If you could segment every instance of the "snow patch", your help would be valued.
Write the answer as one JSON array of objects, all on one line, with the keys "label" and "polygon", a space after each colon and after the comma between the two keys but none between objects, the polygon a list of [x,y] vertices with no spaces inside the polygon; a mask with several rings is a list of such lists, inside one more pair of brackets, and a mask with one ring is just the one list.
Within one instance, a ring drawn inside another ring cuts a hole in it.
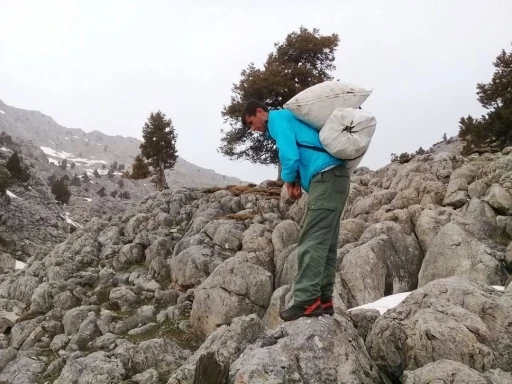
[{"label": "snow patch", "polygon": [[72,153],[62,152],[58,152],[48,147],[40,146],[41,149],[45,154],[50,156],[62,158],[62,159],[72,157],[73,155]]},{"label": "snow patch", "polygon": [[48,140],[55,145],[57,144],[51,140]]},{"label": "snow patch", "polygon": [[58,214],[64,219],[65,219],[68,224],[72,225],[77,228],[83,228],[83,226],[74,221],[69,217],[69,213],[67,212],[66,211],[66,215]]},{"label": "snow patch", "polygon": [[6,191],[8,196],[12,198],[14,198],[21,199],[13,193],[8,190]]},{"label": "snow patch", "polygon": [[26,263],[16,260],[15,266],[15,270],[20,270],[25,268],[26,264]]},{"label": "snow patch", "polygon": [[0,113],[6,115],[6,113],[4,111],[0,110]]},{"label": "snow patch", "polygon": [[12,152],[12,151],[4,147],[1,147],[0,150],[8,152]]},{"label": "snow patch", "polygon": [[[382,316],[386,311],[395,307],[401,303],[411,292],[404,292],[406,293],[401,293],[384,297],[374,302],[362,305],[358,307],[352,308],[348,310],[349,312],[354,310],[361,309],[377,309]],[[505,287],[501,286],[491,286],[495,289],[499,291],[504,291]]]},{"label": "snow patch", "polygon": [[86,200],[88,202],[92,202],[92,199],[88,198],[84,198],[84,200]]},{"label": "snow patch", "polygon": [[411,292],[404,292],[406,293],[401,293],[384,297],[374,302],[362,305],[361,306],[349,309],[348,311],[351,311],[359,309],[377,309],[382,316],[386,311],[395,307],[403,301]]},{"label": "snow patch", "polygon": [[72,136],[75,138],[80,138],[77,136]]},{"label": "snow patch", "polygon": [[59,165],[59,161],[52,158],[48,158],[49,162],[56,165]]}]

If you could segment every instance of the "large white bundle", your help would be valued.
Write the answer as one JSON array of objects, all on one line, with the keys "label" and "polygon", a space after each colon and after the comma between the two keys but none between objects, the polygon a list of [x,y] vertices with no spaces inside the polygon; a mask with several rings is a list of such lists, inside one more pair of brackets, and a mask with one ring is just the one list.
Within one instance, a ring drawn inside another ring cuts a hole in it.
[{"label": "large white bundle", "polygon": [[326,121],[319,134],[320,140],[325,149],[331,154],[336,157],[345,160],[349,169],[353,171],[361,161],[370,144],[376,128],[376,118],[369,112],[363,109],[345,108],[337,108]]},{"label": "large white bundle", "polygon": [[295,96],[283,106],[289,110],[299,119],[316,129],[320,130],[334,110],[338,108],[359,108],[371,93],[371,91],[355,85],[344,82],[334,81],[326,81],[306,89]]}]

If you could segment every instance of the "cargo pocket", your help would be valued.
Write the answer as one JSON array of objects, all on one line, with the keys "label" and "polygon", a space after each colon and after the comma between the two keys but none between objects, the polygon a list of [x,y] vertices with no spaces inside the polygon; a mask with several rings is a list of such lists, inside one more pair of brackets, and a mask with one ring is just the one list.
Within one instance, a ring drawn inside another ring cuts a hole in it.
[{"label": "cargo pocket", "polygon": [[336,217],[337,205],[336,203],[328,202],[312,202],[308,205],[308,209],[310,225],[318,229],[324,229],[332,227],[335,223],[334,222]]}]

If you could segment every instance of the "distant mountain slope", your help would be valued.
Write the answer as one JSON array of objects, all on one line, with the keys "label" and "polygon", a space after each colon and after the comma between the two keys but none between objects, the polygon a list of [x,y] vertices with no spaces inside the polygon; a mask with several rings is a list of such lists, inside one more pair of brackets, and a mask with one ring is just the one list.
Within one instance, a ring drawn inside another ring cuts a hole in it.
[{"label": "distant mountain slope", "polygon": [[[109,166],[114,161],[125,165],[127,169],[132,165],[135,157],[139,152],[140,140],[132,137],[110,136],[98,131],[86,132],[81,129],[64,127],[56,123],[52,118],[37,111],[31,111],[8,106],[0,100],[0,132],[4,131],[14,137],[18,137],[30,141],[44,151],[50,162],[57,163],[65,158],[76,163],[80,172],[86,171],[91,174],[95,168],[101,168],[102,164]],[[246,183],[236,178],[218,174],[213,170],[199,167],[187,161],[180,157],[172,171],[166,171],[167,182],[171,186],[204,187]]]}]

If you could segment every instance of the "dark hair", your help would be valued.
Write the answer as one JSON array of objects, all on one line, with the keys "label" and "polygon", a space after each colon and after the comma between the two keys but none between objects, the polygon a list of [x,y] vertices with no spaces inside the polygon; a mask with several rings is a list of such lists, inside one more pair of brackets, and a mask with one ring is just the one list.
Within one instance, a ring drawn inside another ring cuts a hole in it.
[{"label": "dark hair", "polygon": [[267,112],[269,111],[268,107],[264,104],[260,102],[255,100],[250,100],[252,101],[247,102],[244,108],[241,116],[242,124],[245,128],[247,124],[246,117],[247,116],[251,117],[255,116],[258,108],[262,109],[263,111]]}]

